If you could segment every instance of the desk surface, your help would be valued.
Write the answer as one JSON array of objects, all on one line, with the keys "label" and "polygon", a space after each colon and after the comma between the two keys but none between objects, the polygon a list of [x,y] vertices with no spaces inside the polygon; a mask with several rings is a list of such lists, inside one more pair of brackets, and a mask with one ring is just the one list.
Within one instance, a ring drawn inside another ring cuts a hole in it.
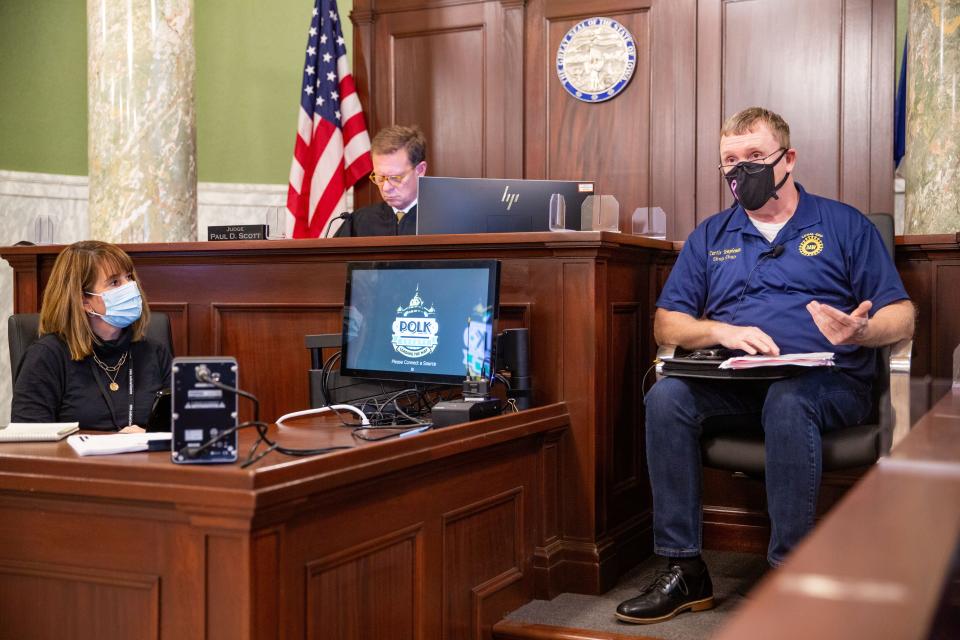
[{"label": "desk surface", "polygon": [[883,463],[887,465],[906,467],[912,464],[920,468],[932,469],[938,467],[945,472],[949,472],[952,467],[956,473],[960,475],[960,390],[947,394],[937,402],[929,412],[923,416],[911,430],[909,436]]},{"label": "desk surface", "polygon": [[960,394],[947,395],[918,423],[894,454],[878,463],[801,544],[781,569],[771,572],[718,636],[719,640],[780,639],[926,638],[951,568],[951,559],[960,541]]},{"label": "desk surface", "polygon": [[[283,240],[154,243],[123,244],[119,245],[131,254],[165,253],[170,254],[187,252],[193,254],[206,250],[223,254],[227,252],[260,253],[274,251],[287,254],[301,252],[313,255],[327,251],[333,253],[353,252],[360,245],[366,250],[403,250],[417,252],[432,248],[455,247],[461,248],[499,246],[511,248],[526,246],[585,246],[614,245],[670,251],[679,251],[683,243],[623,233],[604,231],[567,231],[553,232],[466,234],[452,234],[417,236],[396,236]],[[18,256],[58,255],[65,245],[36,245],[32,246],[0,246],[0,256],[6,259]]]},{"label": "desk surface", "polygon": [[[289,448],[353,447],[318,456],[293,457],[273,452],[244,470],[239,464],[178,465],[171,462],[169,452],[145,452],[103,456],[78,456],[64,439],[56,443],[0,443],[0,489],[106,497],[113,497],[252,508],[261,507],[421,464],[557,428],[567,418],[563,403],[515,414],[421,433],[409,437],[371,442],[356,439],[329,414],[296,418],[283,427],[269,426],[270,438]],[[254,431],[241,430],[239,450],[243,456],[255,440]]]}]

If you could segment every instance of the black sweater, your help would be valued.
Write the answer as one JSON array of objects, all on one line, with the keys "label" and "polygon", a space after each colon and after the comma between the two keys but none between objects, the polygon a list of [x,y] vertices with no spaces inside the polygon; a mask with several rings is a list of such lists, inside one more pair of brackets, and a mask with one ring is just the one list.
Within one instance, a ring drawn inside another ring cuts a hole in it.
[{"label": "black sweater", "polygon": [[113,366],[129,348],[128,359],[117,373],[116,381],[119,386],[117,391],[109,391],[110,380],[91,356],[79,361],[71,360],[68,346],[57,335],[45,334],[27,349],[14,389],[11,422],[79,422],[81,429],[114,431],[127,425],[130,396],[129,391],[129,368],[132,362],[134,385],[134,425],[145,426],[157,391],[170,385],[171,355],[165,346],[147,339],[131,343],[128,329],[117,340],[94,346],[94,350],[102,362]]}]

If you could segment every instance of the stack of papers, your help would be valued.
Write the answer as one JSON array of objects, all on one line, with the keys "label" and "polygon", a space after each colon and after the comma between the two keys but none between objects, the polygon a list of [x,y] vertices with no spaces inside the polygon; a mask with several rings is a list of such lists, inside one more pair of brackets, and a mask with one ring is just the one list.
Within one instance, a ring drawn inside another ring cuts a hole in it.
[{"label": "stack of papers", "polygon": [[69,423],[12,423],[5,427],[0,426],[0,442],[9,441],[57,441],[79,430],[78,421]]},{"label": "stack of papers", "polygon": [[812,353],[783,354],[779,356],[743,356],[730,358],[724,361],[719,365],[719,369],[748,369],[760,367],[780,366],[789,365],[807,367],[834,366],[834,352],[817,352]]},{"label": "stack of papers", "polygon": [[70,436],[67,440],[68,444],[81,456],[98,455],[108,455],[122,453],[145,451],[151,449],[150,443],[155,440],[169,450],[171,437],[170,432],[158,432],[156,433],[144,433],[81,435]]}]

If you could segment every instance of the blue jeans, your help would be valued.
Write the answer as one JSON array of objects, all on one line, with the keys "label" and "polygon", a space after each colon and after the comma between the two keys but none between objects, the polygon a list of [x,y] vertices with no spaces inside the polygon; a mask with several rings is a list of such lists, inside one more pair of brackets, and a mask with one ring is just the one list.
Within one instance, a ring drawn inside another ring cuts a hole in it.
[{"label": "blue jeans", "polygon": [[657,382],[645,397],[647,458],[653,496],[654,550],[659,555],[669,557],[690,557],[700,553],[702,527],[700,439],[704,422],[711,418],[725,416],[764,431],[766,468],[765,477],[771,532],[767,558],[770,565],[779,566],[787,554],[813,526],[821,475],[821,433],[861,423],[869,415],[872,403],[870,386],[832,367],[811,369],[793,377],[772,381],[709,380],[689,378],[667,377]]}]

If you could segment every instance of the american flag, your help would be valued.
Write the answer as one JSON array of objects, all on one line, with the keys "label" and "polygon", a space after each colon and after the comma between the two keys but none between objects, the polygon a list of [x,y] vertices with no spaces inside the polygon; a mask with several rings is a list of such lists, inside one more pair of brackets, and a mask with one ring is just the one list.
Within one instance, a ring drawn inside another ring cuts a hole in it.
[{"label": "american flag", "polygon": [[350,70],[335,0],[316,0],[310,25],[303,78],[296,144],[290,173],[287,207],[293,218],[293,238],[319,237],[326,229],[328,221],[346,210],[346,191],[371,172],[370,142],[361,105]]}]

